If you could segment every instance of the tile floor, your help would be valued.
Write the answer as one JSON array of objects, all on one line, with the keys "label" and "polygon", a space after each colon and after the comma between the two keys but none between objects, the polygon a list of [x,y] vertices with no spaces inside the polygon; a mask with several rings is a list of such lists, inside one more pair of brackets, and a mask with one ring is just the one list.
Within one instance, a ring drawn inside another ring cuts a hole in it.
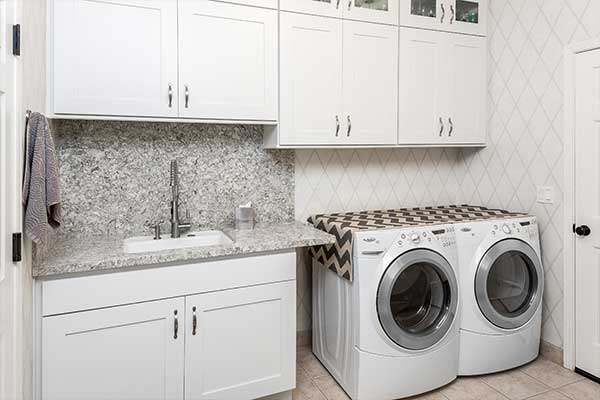
[{"label": "tile floor", "polygon": [[[600,400],[600,385],[581,376],[563,368],[545,358],[541,357],[535,361],[523,367],[501,373],[478,377],[460,378],[452,383],[436,391],[423,395],[411,398],[411,400],[520,400],[524,399],[539,400]],[[297,387],[293,394],[293,400],[349,400],[349,398],[312,353],[310,347],[303,347],[298,349],[297,360]]]}]

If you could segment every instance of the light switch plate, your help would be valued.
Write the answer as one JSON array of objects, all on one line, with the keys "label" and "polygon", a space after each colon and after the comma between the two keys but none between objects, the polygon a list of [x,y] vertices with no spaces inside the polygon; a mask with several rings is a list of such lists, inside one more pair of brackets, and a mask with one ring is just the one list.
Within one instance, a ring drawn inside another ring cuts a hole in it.
[{"label": "light switch plate", "polygon": [[552,186],[537,186],[537,202],[543,204],[553,204],[554,202],[554,187]]}]

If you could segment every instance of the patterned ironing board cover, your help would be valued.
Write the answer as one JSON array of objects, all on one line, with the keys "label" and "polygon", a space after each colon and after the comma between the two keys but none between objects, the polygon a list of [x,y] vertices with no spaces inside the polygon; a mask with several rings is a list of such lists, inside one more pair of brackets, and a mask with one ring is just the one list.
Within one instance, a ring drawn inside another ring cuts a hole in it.
[{"label": "patterned ironing board cover", "polygon": [[511,212],[499,209],[492,209],[480,206],[460,205],[426,207],[341,213],[315,215],[308,218],[308,222],[318,228],[335,236],[337,240],[334,244],[312,247],[309,252],[316,260],[342,277],[351,281],[353,280],[352,262],[353,256],[353,232],[368,230],[395,229],[413,226],[424,226],[440,224],[448,224],[482,220],[523,217],[527,214]]}]

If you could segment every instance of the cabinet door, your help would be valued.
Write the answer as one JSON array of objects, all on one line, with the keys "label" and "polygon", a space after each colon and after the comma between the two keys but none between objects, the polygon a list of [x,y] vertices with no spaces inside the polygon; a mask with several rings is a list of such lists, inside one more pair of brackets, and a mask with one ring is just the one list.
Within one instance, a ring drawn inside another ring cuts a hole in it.
[{"label": "cabinet door", "polygon": [[339,144],[341,139],[342,99],[342,20],[282,12],[280,12],[280,92],[281,98],[279,127],[281,145],[302,145]]},{"label": "cabinet door", "polygon": [[[184,353],[183,320],[184,298],[144,303],[42,318],[42,400],[79,400],[83,399],[106,400],[134,400],[183,399]],[[176,317],[180,326],[176,331]]]},{"label": "cabinet door", "polygon": [[292,389],[295,383],[295,281],[285,282],[190,296],[186,300],[185,399],[190,400],[208,399],[215,400],[239,400],[254,399]]},{"label": "cabinet door", "polygon": [[[446,2],[450,4],[450,18],[449,23],[451,31],[456,32],[485,36],[487,33],[487,0],[446,0]],[[444,29],[448,29],[447,25]]]},{"label": "cabinet door", "polygon": [[399,121],[399,144],[436,144],[441,142],[445,135],[444,120],[445,116],[442,109],[443,78],[441,69],[446,68],[444,57],[444,34],[439,32],[409,28],[400,28]]},{"label": "cabinet door", "polygon": [[344,5],[343,10],[343,14],[344,18],[370,22],[398,25],[399,21],[399,9],[398,0],[341,0]]},{"label": "cabinet door", "polygon": [[298,12],[315,15],[334,17],[342,17],[342,9],[345,2],[351,0],[280,0],[280,10],[287,11]]},{"label": "cabinet door", "polygon": [[399,0],[400,10],[400,25],[407,27],[412,27],[434,29],[441,29],[442,25],[447,22],[450,15],[449,8],[445,3],[449,3],[455,0]]},{"label": "cabinet door", "polygon": [[449,140],[455,143],[476,144],[483,144],[486,140],[486,114],[487,85],[486,74],[487,62],[486,39],[482,37],[454,34],[445,34],[447,57],[447,63],[445,63],[445,84],[444,115],[446,124],[452,131],[446,130],[445,134]]},{"label": "cabinet door", "polygon": [[350,21],[344,21],[343,25],[344,35],[343,55],[344,59],[343,79],[343,102],[342,135],[345,144],[395,144],[397,140],[398,104],[398,27],[392,26]]},{"label": "cabinet door", "polygon": [[268,9],[231,4],[207,0],[185,1],[179,3],[180,20],[179,24],[180,112],[181,117],[212,119],[277,120],[277,11]]},{"label": "cabinet door", "polygon": [[62,0],[51,2],[53,35],[51,55],[52,71],[52,93],[53,111],[58,114],[107,115],[160,117],[177,116],[177,0]]}]

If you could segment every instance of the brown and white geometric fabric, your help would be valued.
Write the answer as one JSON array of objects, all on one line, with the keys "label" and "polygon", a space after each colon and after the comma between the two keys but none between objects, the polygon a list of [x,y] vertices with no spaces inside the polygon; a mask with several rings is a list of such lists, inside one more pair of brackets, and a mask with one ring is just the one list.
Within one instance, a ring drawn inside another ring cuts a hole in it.
[{"label": "brown and white geometric fabric", "polygon": [[358,231],[371,230],[394,229],[416,226],[459,223],[469,221],[522,217],[527,214],[510,212],[499,209],[491,209],[479,206],[461,205],[409,208],[315,215],[310,217],[307,221],[317,228],[336,236],[336,243],[329,245],[316,246],[310,249],[310,253],[317,261],[349,281],[353,280],[352,262],[353,258],[353,232]]}]

